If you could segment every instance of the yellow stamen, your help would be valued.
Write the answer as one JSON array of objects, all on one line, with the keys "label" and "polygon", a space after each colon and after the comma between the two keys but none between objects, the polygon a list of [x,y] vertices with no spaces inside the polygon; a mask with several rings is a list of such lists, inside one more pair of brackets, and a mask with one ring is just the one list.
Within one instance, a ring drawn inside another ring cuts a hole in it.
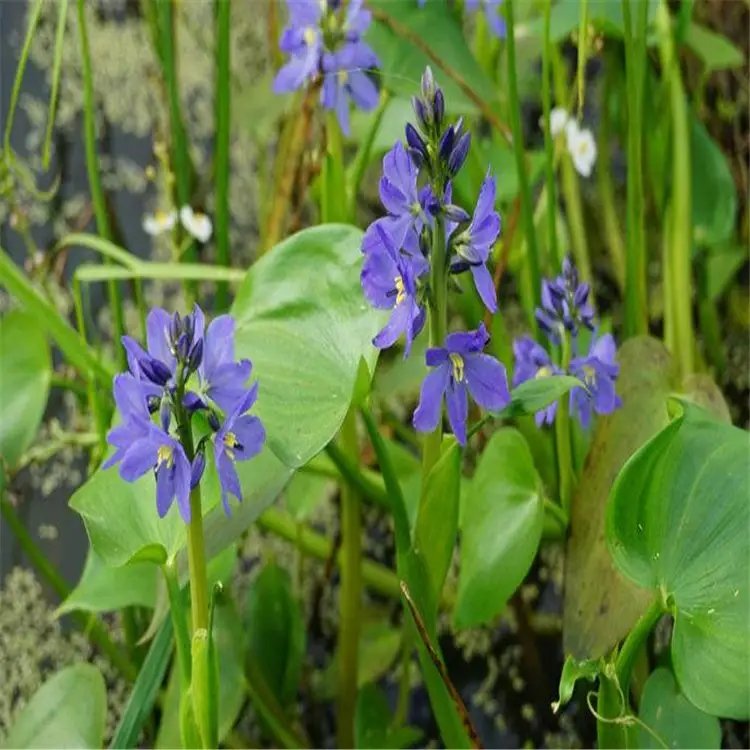
[{"label": "yellow stamen", "polygon": [[407,295],[402,277],[400,275],[395,277],[394,281],[395,287],[397,293],[396,300],[396,304],[400,304],[406,299]]},{"label": "yellow stamen", "polygon": [[453,378],[457,382],[462,382],[464,379],[464,361],[461,355],[454,353],[450,353],[449,356],[452,363]]},{"label": "yellow stamen", "polygon": [[535,378],[541,378],[551,376],[552,372],[551,368],[547,365],[544,365],[539,368],[536,373]]},{"label": "yellow stamen", "polygon": [[158,448],[157,455],[157,466],[161,466],[162,464],[166,464],[167,468],[171,469],[173,462],[173,450],[171,446],[167,445],[163,445]]},{"label": "yellow stamen", "polygon": [[338,78],[340,84],[343,85],[347,82],[348,78],[348,72],[344,70],[339,70],[337,74]]},{"label": "yellow stamen", "polygon": [[584,365],[582,369],[584,373],[584,382],[587,386],[592,387],[596,385],[597,375],[595,369],[589,365]]},{"label": "yellow stamen", "polygon": [[317,36],[315,27],[307,27],[303,34],[303,38],[307,45],[312,45],[315,41]]},{"label": "yellow stamen", "polygon": [[223,442],[225,446],[227,454],[231,460],[235,461],[235,455],[234,450],[239,444],[235,434],[231,432],[226,432],[223,438]]}]

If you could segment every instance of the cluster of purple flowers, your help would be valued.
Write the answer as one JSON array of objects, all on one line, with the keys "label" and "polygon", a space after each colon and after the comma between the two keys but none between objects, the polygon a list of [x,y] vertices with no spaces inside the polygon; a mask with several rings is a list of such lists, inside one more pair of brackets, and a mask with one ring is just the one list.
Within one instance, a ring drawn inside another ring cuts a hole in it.
[{"label": "cluster of purple flowers", "polygon": [[[620,366],[615,362],[616,346],[612,334],[596,335],[593,308],[589,300],[590,290],[588,284],[579,281],[577,270],[570,259],[566,258],[563,263],[562,274],[552,280],[544,280],[542,286],[542,305],[536,312],[536,320],[552,344],[559,344],[569,335],[574,356],[567,365],[567,373],[580,379],[587,386],[572,388],[569,397],[570,410],[585,429],[589,427],[593,413],[610,414],[622,404],[614,389]],[[514,386],[531,379],[566,373],[553,362],[548,352],[530,337],[524,336],[514,342],[515,367],[513,381]],[[557,409],[557,402],[536,413],[537,425],[553,424]],[[592,332],[588,354],[580,356],[577,351],[579,331],[584,327]]]},{"label": "cluster of purple flowers", "polygon": [[321,102],[324,108],[335,112],[343,133],[349,134],[349,100],[362,110],[370,110],[377,106],[379,95],[377,88],[365,71],[379,66],[379,60],[371,47],[361,38],[371,23],[371,12],[362,8],[363,0],[350,0],[346,4],[339,0],[287,0],[289,18],[279,43],[281,50],[291,57],[279,71],[274,82],[274,92],[279,93],[292,92],[322,77]]},{"label": "cluster of purple flowers", "polygon": [[[190,492],[201,480],[205,467],[205,445],[212,442],[224,509],[229,514],[228,494],[241,500],[241,488],[234,464],[237,460],[246,460],[259,453],[265,440],[264,428],[259,419],[248,413],[257,398],[258,384],[247,387],[253,364],[247,359],[236,361],[234,355],[234,319],[228,315],[219,316],[206,327],[203,313],[197,304],[192,313],[182,317],[177,313],[171,316],[161,308],[154,308],[147,317],[147,351],[128,335],[122,339],[127,355],[129,371],[115,376],[113,389],[115,401],[122,421],[108,433],[108,441],[116,449],[103,468],[119,463],[119,473],[125,481],[133,482],[151,470],[155,472],[157,511],[164,517],[175,499],[184,522],[190,522]],[[193,452],[191,418],[198,410],[206,413],[211,432],[203,437]]]},{"label": "cluster of purple flowers", "polygon": [[[364,257],[361,280],[365,296],[375,307],[392,311],[388,322],[372,341],[379,348],[390,347],[404,335],[406,357],[425,324],[428,308],[435,309],[437,296],[446,294],[448,273],[456,275],[469,271],[480,298],[492,313],[497,309],[496,291],[487,263],[502,226],[495,205],[495,181],[489,174],[484,178],[476,205],[471,214],[452,202],[452,181],[466,160],[471,140],[461,121],[446,126],[444,96],[427,67],[422,79],[420,96],[412,98],[417,124],[406,124],[405,143],[397,142],[384,158],[379,193],[387,215],[370,224],[361,244]],[[434,430],[441,419],[443,394],[445,394],[449,421],[459,442],[466,441],[467,393],[484,408],[498,410],[509,401],[506,372],[498,361],[481,353],[489,338],[483,326],[475,331],[449,334],[442,347],[427,351],[427,365],[437,368],[427,376],[413,422],[418,431]],[[446,289],[430,288],[436,278],[442,279]],[[433,274],[435,264],[442,264],[442,274]]]}]

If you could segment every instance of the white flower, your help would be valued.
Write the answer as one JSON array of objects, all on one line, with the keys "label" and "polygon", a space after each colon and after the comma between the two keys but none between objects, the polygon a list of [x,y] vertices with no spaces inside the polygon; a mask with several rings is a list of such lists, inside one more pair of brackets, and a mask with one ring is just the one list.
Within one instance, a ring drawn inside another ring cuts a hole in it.
[{"label": "white flower", "polygon": [[596,144],[592,132],[586,128],[579,128],[578,124],[574,120],[570,120],[566,127],[566,131],[567,147],[576,170],[582,177],[589,177],[591,173],[596,160],[597,154]]},{"label": "white flower", "polygon": [[550,132],[553,138],[558,136],[566,127],[570,120],[568,112],[562,107],[554,107],[550,113]]},{"label": "white flower", "polygon": [[209,217],[205,214],[201,212],[193,210],[191,206],[185,205],[180,210],[180,219],[182,224],[186,231],[199,241],[203,243],[207,242],[212,234],[212,223]]},{"label": "white flower", "polygon": [[170,231],[174,228],[177,219],[177,215],[175,211],[171,211],[167,212],[159,210],[152,214],[147,214],[143,217],[142,226],[143,230],[151,236],[158,236],[163,233]]}]

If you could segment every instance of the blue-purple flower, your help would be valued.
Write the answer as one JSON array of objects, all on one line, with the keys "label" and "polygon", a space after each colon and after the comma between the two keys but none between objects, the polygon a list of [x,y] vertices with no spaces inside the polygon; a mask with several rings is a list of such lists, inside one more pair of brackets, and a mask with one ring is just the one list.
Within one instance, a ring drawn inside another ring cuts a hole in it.
[{"label": "blue-purple flower", "polygon": [[605,334],[598,338],[593,338],[587,356],[573,358],[570,364],[570,373],[582,380],[587,388],[577,387],[570,392],[570,406],[571,414],[577,417],[584,428],[588,428],[591,422],[592,411],[598,414],[610,414],[622,404],[615,390],[615,381],[619,373],[619,364],[615,361],[616,345],[612,334]]},{"label": "blue-purple flower", "polygon": [[589,284],[579,281],[578,272],[570,258],[566,257],[563,263],[562,274],[550,281],[545,279],[542,284],[541,299],[541,307],[536,310],[536,318],[539,325],[553,343],[560,343],[561,337],[566,329],[575,338],[582,325],[594,330],[594,311],[589,299]]},{"label": "blue-purple flower", "polygon": [[[219,316],[205,329],[204,315],[197,304],[192,313],[183,317],[156,307],[147,317],[147,350],[130,337],[123,337],[130,371],[116,376],[113,385],[114,398],[121,420],[108,434],[108,441],[115,449],[103,468],[119,464],[119,474],[132,483],[152,469],[155,475],[157,511],[163,517],[176,499],[180,514],[187,523],[190,519],[190,491],[201,480],[205,466],[204,445],[211,435],[201,437],[194,452],[191,439],[183,445],[178,436],[192,433],[192,416],[198,410],[207,411],[210,428],[219,434],[223,452],[221,486],[240,496],[236,474],[226,468],[227,458],[243,460],[257,454],[264,440],[264,432],[259,420],[246,413],[256,400],[258,385],[246,388],[252,367],[249,360],[234,361],[234,320],[229,316]],[[218,417],[223,415],[225,419],[223,426]],[[157,424],[152,416],[158,412]]]},{"label": "blue-purple flower", "polygon": [[220,483],[222,503],[226,513],[230,514],[228,495],[233,494],[238,501],[242,500],[241,485],[234,465],[236,461],[248,460],[260,452],[265,441],[265,431],[260,419],[247,413],[256,401],[258,388],[256,383],[226,418],[213,438],[215,462]]},{"label": "blue-purple flower", "polygon": [[490,411],[498,411],[510,402],[510,396],[505,368],[497,359],[482,352],[490,337],[481,323],[479,328],[473,331],[452,333],[447,336],[444,347],[427,349],[426,364],[434,369],[425,377],[421,390],[419,403],[413,415],[413,425],[419,432],[430,432],[438,426],[441,420],[443,396],[445,397],[449,422],[456,438],[461,445],[465,445],[467,440],[466,424],[468,413],[468,395],[470,394],[476,403]]},{"label": "blue-purple flower", "polygon": [[435,203],[429,186],[419,189],[417,185],[418,169],[400,141],[384,156],[382,164],[383,170],[379,185],[379,192],[382,203],[388,213],[388,221],[384,224],[395,246],[400,249],[404,244],[407,233],[411,230],[418,236],[424,226],[430,223],[431,219],[428,211]]},{"label": "blue-purple flower", "polygon": [[368,44],[361,39],[371,22],[371,13],[362,7],[362,0],[349,0],[344,11],[341,3],[334,0],[287,0],[289,22],[282,34],[279,44],[282,51],[291,57],[279,71],[274,81],[274,92],[287,93],[298,89],[322,77],[320,100],[324,108],[334,111],[344,134],[349,134],[349,102],[353,101],[358,108],[369,110],[377,106],[379,95],[377,88],[365,71],[379,66],[378,58]]},{"label": "blue-purple flower", "polygon": [[[497,300],[494,282],[486,264],[494,244],[500,231],[500,218],[495,208],[496,184],[494,178],[488,174],[483,181],[471,221],[468,226],[452,237],[451,247],[455,254],[451,264],[453,272],[459,272],[468,268],[472,275],[477,292],[488,310],[494,313],[497,309]],[[451,225],[450,232],[454,231]]]},{"label": "blue-purple flower", "polygon": [[373,344],[379,348],[391,347],[403,334],[405,337],[405,357],[410,353],[412,342],[425,323],[425,311],[418,298],[418,280],[428,269],[428,264],[420,254],[410,255],[399,251],[380,220],[369,227],[370,236],[363,244],[365,258],[361,275],[361,283],[367,299],[378,309],[393,309],[387,325],[373,338]]},{"label": "blue-purple flower", "polygon": [[[515,359],[513,378],[512,382],[515,387],[526,381],[561,374],[560,368],[553,364],[547,351],[527,335],[514,340],[513,347]],[[535,419],[537,426],[553,423],[557,409],[556,401],[535,413]]]}]

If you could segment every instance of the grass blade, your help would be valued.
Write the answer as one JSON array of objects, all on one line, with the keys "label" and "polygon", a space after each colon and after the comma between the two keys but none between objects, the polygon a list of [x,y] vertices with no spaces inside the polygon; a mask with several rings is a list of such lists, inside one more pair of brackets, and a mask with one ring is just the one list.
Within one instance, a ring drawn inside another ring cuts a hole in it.
[{"label": "grass blade", "polygon": [[152,642],[136,680],[122,716],[110,744],[110,748],[135,748],[144,725],[152,711],[160,688],[163,682],[172,652],[173,633],[171,620],[167,618],[163,622]]}]

